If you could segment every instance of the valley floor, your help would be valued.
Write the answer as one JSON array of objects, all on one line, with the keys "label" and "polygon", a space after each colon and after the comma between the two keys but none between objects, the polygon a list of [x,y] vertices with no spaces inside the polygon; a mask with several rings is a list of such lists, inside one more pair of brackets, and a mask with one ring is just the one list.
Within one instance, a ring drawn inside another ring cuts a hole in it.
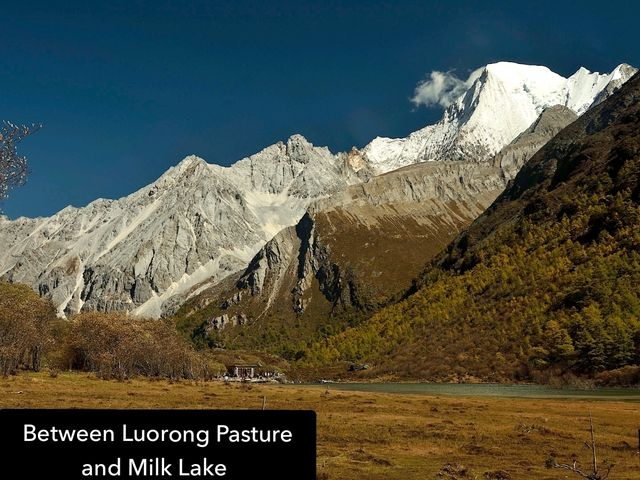
[{"label": "valley floor", "polygon": [[[64,373],[55,378],[41,372],[0,379],[0,408],[130,408],[259,409],[265,395],[268,409],[314,409],[318,415],[318,479],[335,480],[470,478],[503,479],[570,479],[564,471],[544,469],[545,459],[554,454],[559,462],[569,462],[574,455],[584,464],[590,459],[584,444],[588,437],[588,414],[592,412],[596,429],[599,457],[616,463],[610,478],[619,480],[640,478],[640,459],[637,448],[640,419],[640,404],[635,402],[477,397],[457,397],[326,390],[322,388],[270,385],[257,385],[136,380],[125,382],[102,381],[86,374]],[[436,476],[446,464],[461,465],[469,469],[468,476]],[[508,472],[508,477],[494,472],[501,471]]]}]

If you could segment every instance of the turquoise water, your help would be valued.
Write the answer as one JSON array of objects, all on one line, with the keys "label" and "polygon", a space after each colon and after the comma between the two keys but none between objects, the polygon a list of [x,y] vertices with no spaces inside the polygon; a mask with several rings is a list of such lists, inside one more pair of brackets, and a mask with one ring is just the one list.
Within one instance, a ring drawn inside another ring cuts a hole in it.
[{"label": "turquoise water", "polygon": [[640,388],[601,388],[593,389],[555,388],[539,385],[474,384],[419,383],[329,383],[314,386],[334,390],[408,394],[443,395],[450,396],[493,397],[553,398],[581,398],[586,399],[629,400],[640,401]]}]

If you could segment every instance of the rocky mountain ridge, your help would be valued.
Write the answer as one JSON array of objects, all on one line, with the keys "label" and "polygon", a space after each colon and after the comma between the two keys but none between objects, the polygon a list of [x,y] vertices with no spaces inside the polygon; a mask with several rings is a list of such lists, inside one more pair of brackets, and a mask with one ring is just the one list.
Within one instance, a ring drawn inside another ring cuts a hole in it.
[{"label": "rocky mountain ridge", "polygon": [[[407,145],[423,145],[428,136],[430,148],[441,152],[434,156],[423,149],[404,149],[403,155],[369,148],[334,155],[326,148],[315,147],[300,135],[294,135],[228,167],[209,164],[195,156],[188,157],[153,183],[126,197],[116,200],[99,199],[82,208],[68,207],[48,218],[0,220],[0,276],[11,281],[25,283],[53,301],[61,315],[89,309],[130,311],[141,316],[157,317],[175,308],[177,300],[192,296],[245,269],[257,252],[280,231],[297,224],[313,202],[342,192],[335,201],[350,202],[350,208],[360,201],[360,217],[367,218],[364,205],[376,205],[373,197],[353,201],[349,188],[404,165],[433,160],[483,163],[487,154],[502,142],[510,141],[530,125],[524,121],[553,101],[569,104],[580,111],[614,89],[626,79],[633,67],[621,66],[609,75],[592,74],[581,70],[567,81],[547,70],[540,76],[540,67],[490,64],[466,93],[446,111],[443,120],[402,140]],[[514,152],[499,165],[506,172],[501,182],[511,176],[526,155],[515,158]],[[476,143],[473,148],[451,147],[474,144],[473,138],[493,138],[491,132],[502,132],[490,148]],[[522,101],[522,88],[534,98],[544,98],[514,110],[513,105]],[[506,132],[501,117],[512,114],[513,127]],[[559,87],[550,93],[544,82],[552,77]],[[379,182],[373,182],[370,187],[362,186],[359,191],[365,196]],[[451,188],[460,183],[453,178]],[[495,180],[487,182],[493,190]]]},{"label": "rocky mountain ridge", "polygon": [[166,300],[206,280],[213,282],[243,268],[255,253],[282,228],[297,222],[310,202],[362,179],[346,163],[346,156],[334,156],[325,148],[315,147],[296,134],[285,143],[280,142],[229,167],[212,166],[196,156],[188,157],[152,184],[127,197],[117,200],[98,200],[83,208],[68,207],[52,217],[31,219],[21,218],[0,223],[0,243],[9,247],[0,251],[0,274],[11,281],[29,284],[56,303],[60,314],[77,312],[83,309],[112,310],[130,310],[142,316],[159,316]]},{"label": "rocky mountain ridge", "polygon": [[[265,347],[252,342],[276,323],[282,328],[287,324],[317,325],[320,319],[371,312],[406,291],[427,262],[437,254],[495,200],[522,165],[548,141],[578,116],[562,105],[545,109],[535,122],[489,162],[422,162],[374,177],[367,182],[350,186],[329,197],[314,201],[297,225],[282,230],[259,251],[242,274],[191,296],[178,316],[189,318],[188,324],[203,325],[201,333],[223,330],[214,336],[237,342],[233,346],[250,347]],[[301,332],[298,327],[287,334],[288,341]],[[236,334],[244,329],[241,344]]]}]

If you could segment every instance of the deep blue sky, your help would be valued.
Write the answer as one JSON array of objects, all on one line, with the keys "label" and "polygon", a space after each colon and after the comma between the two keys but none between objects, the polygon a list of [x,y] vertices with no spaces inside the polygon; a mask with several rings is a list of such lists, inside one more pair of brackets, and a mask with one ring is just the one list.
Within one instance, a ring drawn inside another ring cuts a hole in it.
[{"label": "deep blue sky", "polygon": [[608,71],[623,61],[640,66],[637,30],[639,11],[634,2],[493,2],[451,2],[385,1],[187,2],[143,1],[65,2],[5,2],[0,37],[0,118],[20,122],[41,122],[45,128],[23,143],[21,152],[29,156],[31,173],[27,186],[11,191],[10,198],[0,206],[9,217],[48,215],[70,204],[82,206],[99,197],[118,198],[152,181],[188,154],[197,154],[209,162],[227,165],[293,133],[301,133],[318,145],[327,145],[334,151],[365,145],[375,135],[402,136],[439,118],[441,110],[422,107],[416,110],[409,101],[416,83],[432,70],[454,70],[460,77],[488,62],[503,60],[545,65],[566,77],[582,65],[592,70]]}]

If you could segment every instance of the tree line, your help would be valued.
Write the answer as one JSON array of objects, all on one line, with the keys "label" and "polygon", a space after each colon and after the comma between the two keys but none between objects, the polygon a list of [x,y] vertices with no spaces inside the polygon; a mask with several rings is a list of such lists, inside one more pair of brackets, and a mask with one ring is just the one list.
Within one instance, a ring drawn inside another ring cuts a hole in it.
[{"label": "tree line", "polygon": [[95,373],[99,378],[124,380],[135,376],[172,379],[208,379],[225,372],[225,366],[216,361],[206,352],[198,352],[180,335],[170,321],[158,320],[139,320],[120,313],[87,312],[77,315],[68,320],[57,318],[51,302],[41,298],[27,286],[0,281],[0,376],[15,374],[24,369],[38,371],[45,365],[52,371],[71,369]]}]

